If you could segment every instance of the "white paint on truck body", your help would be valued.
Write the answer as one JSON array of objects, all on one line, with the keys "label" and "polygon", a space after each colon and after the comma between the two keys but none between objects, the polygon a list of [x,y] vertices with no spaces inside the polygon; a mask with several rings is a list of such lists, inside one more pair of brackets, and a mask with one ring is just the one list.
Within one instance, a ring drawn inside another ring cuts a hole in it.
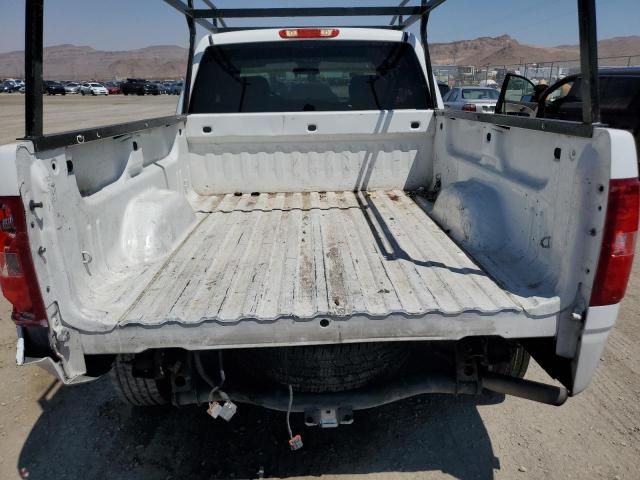
[{"label": "white paint on truck body", "polygon": [[[139,352],[151,348],[183,348],[192,350],[378,341],[455,340],[469,336],[498,335],[507,338],[556,337],[559,355],[576,356],[579,389],[588,383],[606,338],[594,325],[614,325],[617,308],[590,309],[585,334],[570,325],[572,306],[589,298],[601,246],[607,196],[597,188],[612,179],[637,176],[635,149],[628,133],[597,127],[591,139],[435,115],[433,110],[314,112],[190,115],[184,123],[34,154],[29,143],[0,149],[0,196],[21,193],[25,204],[31,199],[44,202],[29,238],[38,278],[54,331],[70,331],[65,371],[79,373],[82,354]],[[281,41],[277,29],[219,34],[204,38],[196,50],[194,80],[203,50],[212,44]],[[371,29],[342,29],[339,38],[319,41],[370,40],[402,41],[403,33]],[[408,37],[424,69],[423,51],[414,36]],[[66,174],[65,161],[73,161],[74,173]],[[440,191],[435,204],[427,192]],[[46,246],[46,255],[36,255],[39,246]],[[554,149],[562,148],[561,159],[554,158]],[[73,360],[79,368],[66,368]]]},{"label": "white paint on truck body", "polygon": [[19,195],[19,184],[17,176],[16,161],[16,155],[17,145],[15,142],[10,144],[0,145],[0,173],[0,196],[14,196]]}]

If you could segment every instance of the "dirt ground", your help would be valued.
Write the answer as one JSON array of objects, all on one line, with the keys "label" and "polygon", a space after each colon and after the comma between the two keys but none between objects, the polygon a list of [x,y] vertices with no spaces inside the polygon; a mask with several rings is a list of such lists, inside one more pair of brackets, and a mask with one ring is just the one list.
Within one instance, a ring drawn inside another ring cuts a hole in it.
[{"label": "dirt ground", "polygon": [[[306,448],[294,454],[288,450],[284,415],[242,405],[230,424],[208,418],[203,408],[136,410],[120,404],[107,380],[63,389],[42,370],[15,367],[15,330],[10,320],[8,304],[0,300],[0,407],[0,479],[20,478],[19,469],[24,468],[30,479],[219,479],[264,477],[343,480],[368,479],[588,479],[639,479],[640,474],[640,261],[636,262],[635,272],[616,327],[591,387],[559,408],[550,407],[515,398],[488,397],[479,399],[436,396],[419,398],[356,414],[355,424],[334,430],[305,429],[300,417],[293,415],[294,430],[302,435]],[[88,106],[100,106],[111,122],[125,120],[141,113],[150,116],[171,113],[176,97],[46,98],[48,118],[58,129],[80,127],[89,119]],[[0,96],[0,144],[22,134],[20,96]],[[549,381],[539,367],[533,365],[526,378]]]},{"label": "dirt ground", "polygon": [[[44,117],[43,121],[44,133],[55,133],[72,130],[119,123],[139,119],[175,114],[178,97],[173,95],[149,96],[128,96],[120,95],[95,97],[91,96],[71,95],[44,96]],[[17,138],[24,135],[24,95],[17,93],[12,94],[0,94],[0,145],[13,142]]]}]

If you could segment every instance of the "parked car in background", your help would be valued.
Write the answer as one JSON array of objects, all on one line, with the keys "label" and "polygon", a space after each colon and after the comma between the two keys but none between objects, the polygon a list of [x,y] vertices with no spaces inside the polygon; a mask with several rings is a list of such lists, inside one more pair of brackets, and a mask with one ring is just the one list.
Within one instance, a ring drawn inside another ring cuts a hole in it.
[{"label": "parked car in background", "polygon": [[55,81],[44,81],[44,93],[51,95],[55,95],[59,94],[62,95],[66,95],[65,87],[59,82]]},{"label": "parked car in background", "polygon": [[440,92],[442,98],[443,98],[450,92],[451,88],[449,85],[443,82],[438,81],[437,85]]},{"label": "parked car in background", "polygon": [[18,88],[13,82],[9,81],[4,81],[0,82],[0,92],[5,93],[11,93],[17,90],[18,90]]},{"label": "parked car in background", "polygon": [[64,85],[64,88],[67,94],[75,94],[79,93],[80,84],[75,82],[69,82]]},{"label": "parked car in background", "polygon": [[494,113],[496,104],[499,97],[499,91],[492,88],[470,86],[468,87],[454,87],[443,99],[444,105],[446,109],[462,110],[463,111],[487,113]]},{"label": "parked car in background", "polygon": [[482,80],[479,82],[479,86],[484,87],[491,88],[497,90],[499,90],[499,86],[497,82],[496,81],[492,79],[487,79],[489,80]]},{"label": "parked car in background", "polygon": [[107,88],[103,85],[99,83],[91,82],[81,84],[80,88],[80,92],[83,96],[88,94],[96,96],[99,95],[105,95],[105,96],[109,94]]},{"label": "parked car in background", "polygon": [[[535,86],[529,79],[515,74],[507,74],[496,112],[512,115],[579,122],[582,117],[582,74],[577,74],[568,76],[550,86],[536,99],[534,93]],[[636,144],[636,150],[640,152],[640,67],[601,68],[598,73],[599,81],[601,123],[609,127],[626,130],[633,134]]]},{"label": "parked car in background", "polygon": [[109,95],[121,94],[122,92],[121,88],[119,84],[115,82],[109,82],[105,83],[105,88],[106,86]]},{"label": "parked car in background", "polygon": [[144,86],[145,80],[141,79],[129,78],[121,84],[121,89],[123,94],[126,95],[135,94],[140,95],[144,95]]},{"label": "parked car in background", "polygon": [[0,82],[0,89],[4,88],[6,92],[12,92],[17,90],[22,86],[24,86],[24,82],[21,80],[19,80],[11,78],[7,78],[1,81]]},{"label": "parked car in background", "polygon": [[175,82],[168,91],[169,94],[176,95],[180,95],[183,89],[184,83],[185,82],[180,81],[179,82]]},{"label": "parked car in background", "polygon": [[121,90],[124,95],[134,94],[139,95],[160,95],[160,90],[157,85],[142,79],[129,78],[125,82],[121,84]]},{"label": "parked car in background", "polygon": [[145,82],[143,85],[143,94],[146,95],[159,95],[161,92],[159,87],[157,84],[150,82]]},{"label": "parked car in background", "polygon": [[150,82],[151,84],[156,86],[159,94],[167,94],[167,89],[164,83],[160,82]]}]

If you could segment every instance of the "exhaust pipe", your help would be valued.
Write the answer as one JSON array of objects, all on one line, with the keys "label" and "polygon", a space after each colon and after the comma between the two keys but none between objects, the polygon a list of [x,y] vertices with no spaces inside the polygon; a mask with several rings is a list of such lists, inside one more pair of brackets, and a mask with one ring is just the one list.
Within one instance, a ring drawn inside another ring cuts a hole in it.
[{"label": "exhaust pipe", "polygon": [[[412,397],[427,394],[478,395],[483,388],[498,393],[515,396],[546,404],[557,406],[563,405],[569,396],[566,388],[541,383],[489,372],[484,372],[479,375],[479,382],[457,382],[454,376],[439,374],[413,376],[391,382],[385,385],[369,386],[351,391],[328,393],[297,393],[290,408],[291,412],[304,412],[319,406],[330,407],[348,407],[354,410],[369,409]],[[240,403],[251,404],[274,410],[287,411],[289,398],[284,389],[271,389],[259,391],[244,391],[231,388],[225,391],[229,398]],[[206,403],[211,389],[207,385],[188,391],[176,393],[174,402],[178,405],[199,404]],[[215,394],[214,399],[219,400]]]},{"label": "exhaust pipe", "polygon": [[488,372],[482,373],[482,386],[486,389],[498,393],[515,396],[526,399],[555,406],[560,406],[564,404],[568,397],[568,392],[566,388],[562,386],[558,387],[524,379]]}]

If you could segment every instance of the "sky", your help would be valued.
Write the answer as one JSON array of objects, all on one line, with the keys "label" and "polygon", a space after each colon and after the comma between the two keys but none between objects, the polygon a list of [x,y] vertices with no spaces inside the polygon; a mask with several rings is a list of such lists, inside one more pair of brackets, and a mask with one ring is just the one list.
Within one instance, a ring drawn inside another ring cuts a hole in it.
[{"label": "sky", "polygon": [[[161,44],[186,46],[187,40],[185,19],[161,0],[45,0],[45,45],[72,44],[89,46],[103,50],[123,50]],[[429,42],[442,42],[508,34],[523,43],[541,46],[553,46],[578,43],[576,0],[448,0],[431,16]],[[598,16],[598,34],[601,39],[617,36],[640,35],[640,0],[597,0]],[[0,52],[24,49],[24,0],[0,0]],[[284,7],[393,5],[399,0],[351,0],[347,2],[337,0],[213,0],[219,8]],[[356,18],[355,23],[362,24],[384,19],[378,18]],[[325,24],[341,25],[341,19],[329,19]],[[276,24],[288,24],[287,19],[275,19]],[[202,6],[201,0],[195,0],[196,6]],[[228,24],[240,25],[239,20]],[[259,24],[269,24],[262,19]],[[410,5],[420,4],[414,0]],[[304,24],[298,20],[296,24]]]}]

